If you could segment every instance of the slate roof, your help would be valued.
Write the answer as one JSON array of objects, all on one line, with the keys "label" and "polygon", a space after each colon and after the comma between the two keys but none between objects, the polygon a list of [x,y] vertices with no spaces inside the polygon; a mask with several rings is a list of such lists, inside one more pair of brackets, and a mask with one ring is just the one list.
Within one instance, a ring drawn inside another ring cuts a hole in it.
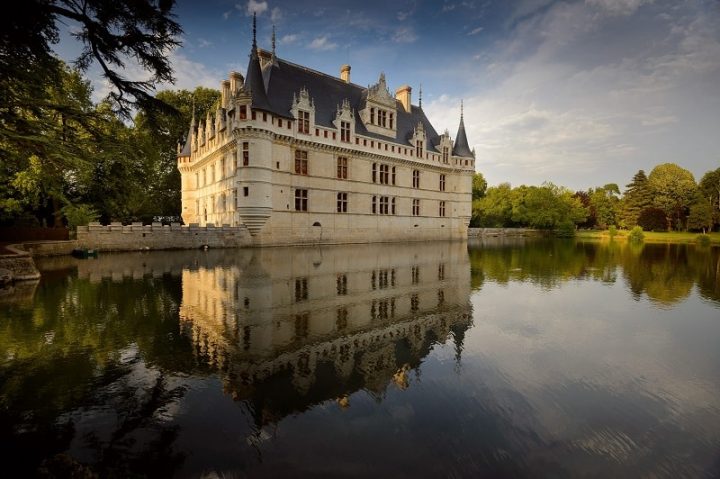
[{"label": "slate roof", "polygon": [[[258,55],[251,53],[246,83],[249,83],[252,95],[252,107],[269,112],[282,117],[292,118],[291,111],[293,96],[303,88],[307,90],[315,106],[315,123],[320,126],[334,128],[333,122],[338,108],[344,99],[348,99],[355,114],[355,134],[412,147],[409,142],[417,123],[422,122],[428,141],[428,150],[438,152],[439,136],[420,107],[412,105],[410,112],[406,112],[400,102],[396,100],[396,137],[393,138],[368,131],[359,115],[359,111],[365,107],[367,88],[341,80],[337,78],[278,58],[273,62],[269,62],[261,70]],[[256,73],[262,70],[263,82],[259,81]],[[267,85],[267,91],[258,87]],[[263,55],[270,55],[267,51]]]},{"label": "slate roof", "polygon": [[463,115],[461,114],[460,124],[458,130],[456,138],[453,149],[453,155],[461,157],[475,157],[469,147],[464,124]]}]

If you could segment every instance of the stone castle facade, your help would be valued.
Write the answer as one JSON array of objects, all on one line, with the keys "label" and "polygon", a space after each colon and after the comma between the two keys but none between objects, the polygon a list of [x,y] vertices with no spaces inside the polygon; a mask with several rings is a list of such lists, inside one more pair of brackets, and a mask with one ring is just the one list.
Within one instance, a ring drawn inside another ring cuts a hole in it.
[{"label": "stone castle facade", "polygon": [[182,216],[185,224],[247,226],[255,244],[274,244],[368,242],[466,238],[471,212],[471,187],[475,164],[474,152],[469,149],[462,116],[455,142],[448,133],[438,134],[419,105],[411,104],[411,86],[401,86],[392,97],[382,73],[376,84],[365,88],[350,82],[350,66],[343,65],[339,79],[278,58],[274,46],[271,52],[259,49],[254,38],[246,77],[234,72],[221,85],[221,99],[217,110],[199,122],[193,117],[185,145],[178,149],[178,165],[182,178]]}]

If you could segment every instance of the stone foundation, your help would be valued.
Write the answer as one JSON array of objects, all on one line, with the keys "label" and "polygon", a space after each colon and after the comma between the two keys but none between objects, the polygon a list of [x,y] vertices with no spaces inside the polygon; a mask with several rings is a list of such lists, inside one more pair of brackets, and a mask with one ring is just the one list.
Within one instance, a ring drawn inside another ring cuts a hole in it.
[{"label": "stone foundation", "polygon": [[505,237],[508,236],[541,236],[545,234],[545,231],[528,228],[468,228],[468,237],[476,237],[499,236]]},{"label": "stone foundation", "polygon": [[18,248],[16,245],[6,247],[14,254],[0,256],[0,285],[5,284],[9,284],[15,281],[35,280],[41,277],[33,261],[32,257],[29,253]]}]

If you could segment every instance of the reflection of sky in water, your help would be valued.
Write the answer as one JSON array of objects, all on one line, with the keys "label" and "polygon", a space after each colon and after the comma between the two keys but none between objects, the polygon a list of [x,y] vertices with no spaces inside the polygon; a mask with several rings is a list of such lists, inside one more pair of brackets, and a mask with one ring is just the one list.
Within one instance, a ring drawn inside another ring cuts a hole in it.
[{"label": "reflection of sky in water", "polygon": [[[97,464],[97,451],[105,448],[108,465],[193,477],[212,471],[229,476],[239,473],[257,477],[298,476],[489,477],[639,477],[711,477],[720,471],[720,312],[717,278],[719,251],[649,245],[639,249],[594,244],[498,242],[472,246],[468,257],[463,244],[379,245],[296,250],[278,249],[226,252],[105,256],[96,262],[72,260],[71,282],[43,284],[35,294],[34,327],[17,334],[18,322],[0,322],[6,332],[3,371],[10,371],[16,356],[31,363],[40,353],[27,353],[37,335],[37,348],[65,348],[80,356],[84,354],[116,358],[103,370],[99,359],[89,397],[60,413],[58,423],[72,423],[74,431],[66,450],[77,459]],[[67,330],[89,314],[82,347],[67,342]],[[48,259],[43,268],[68,273],[68,264]],[[44,309],[60,304],[68,311],[59,313]],[[105,281],[120,263],[124,271]]]}]

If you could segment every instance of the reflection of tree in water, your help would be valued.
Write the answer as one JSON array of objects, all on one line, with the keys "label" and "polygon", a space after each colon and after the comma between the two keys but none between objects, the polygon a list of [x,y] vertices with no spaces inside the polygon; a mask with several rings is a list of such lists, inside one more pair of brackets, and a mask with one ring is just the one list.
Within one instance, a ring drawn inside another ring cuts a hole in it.
[{"label": "reflection of tree in water", "polygon": [[[146,281],[92,282],[69,275],[60,279],[61,284],[40,284],[34,305],[9,310],[10,314],[0,322],[0,356],[7,359],[0,366],[0,388],[2,395],[0,413],[0,446],[8,459],[11,470],[25,471],[28,475],[46,459],[44,469],[49,475],[57,468],[78,469],[79,463],[70,453],[50,459],[63,451],[76,450],[93,471],[103,476],[125,477],[147,472],[169,477],[183,459],[171,450],[177,432],[161,423],[158,416],[183,394],[183,389],[169,386],[165,371],[191,371],[198,368],[190,351],[191,343],[180,334],[177,319],[180,289],[177,278],[166,277]],[[94,421],[100,421],[102,433],[81,434],[82,429]]]},{"label": "reflection of tree in water", "polygon": [[487,242],[469,245],[473,289],[479,289],[486,280],[504,284],[513,281],[528,282],[550,289],[572,279],[586,278],[611,283],[616,281],[619,267],[634,298],[639,299],[644,295],[661,305],[668,306],[685,299],[690,293],[695,282],[702,297],[716,301],[720,298],[718,248],[702,248],[695,245],[675,244],[636,244],[625,242],[586,242],[533,240],[524,242]]}]

